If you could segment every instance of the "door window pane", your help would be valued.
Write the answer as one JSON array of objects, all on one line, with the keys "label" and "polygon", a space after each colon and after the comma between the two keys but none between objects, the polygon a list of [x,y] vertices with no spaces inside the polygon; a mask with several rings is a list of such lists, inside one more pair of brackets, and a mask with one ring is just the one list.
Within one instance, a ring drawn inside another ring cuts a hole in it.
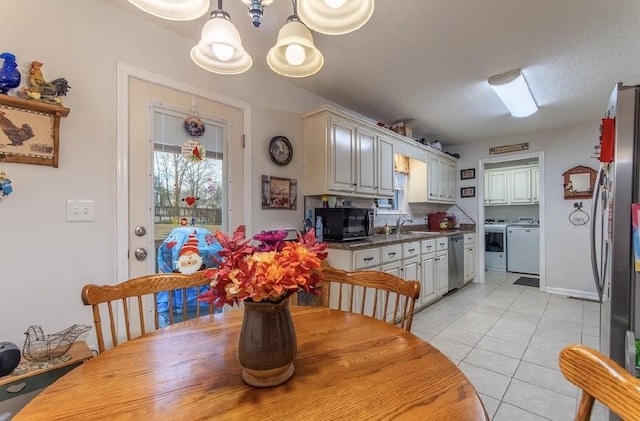
[{"label": "door window pane", "polygon": [[154,146],[153,175],[154,228],[156,249],[169,234],[173,228],[180,226],[198,226],[214,233],[218,230],[224,230],[223,218],[226,201],[225,182],[225,143],[226,124],[200,116],[205,124],[205,132],[201,137],[193,138],[205,147],[205,159],[193,162],[182,155],[182,145],[191,139],[184,129],[184,123],[187,113],[156,106],[153,113],[153,142]]}]

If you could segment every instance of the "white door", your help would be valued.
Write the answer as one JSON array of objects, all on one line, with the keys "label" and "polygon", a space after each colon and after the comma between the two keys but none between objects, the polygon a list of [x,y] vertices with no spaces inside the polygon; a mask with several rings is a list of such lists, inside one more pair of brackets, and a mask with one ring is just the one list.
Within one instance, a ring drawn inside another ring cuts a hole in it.
[{"label": "white door", "polygon": [[[158,272],[156,252],[158,246],[174,228],[182,226],[203,228],[212,232],[219,229],[228,232],[245,221],[245,194],[243,138],[244,126],[244,111],[241,106],[228,105],[207,95],[202,95],[176,82],[164,84],[154,80],[155,75],[120,69],[126,74],[118,79],[121,91],[119,128],[121,135],[118,178],[119,184],[118,200],[127,206],[118,206],[119,261],[126,260],[118,268],[119,281]],[[182,164],[189,169],[180,181],[176,181],[176,168],[182,160],[181,146],[191,139],[186,131],[180,132],[179,127],[186,117],[193,114],[194,104],[205,125],[205,134],[201,137],[207,166],[218,167],[218,175],[213,174],[198,163]],[[173,196],[169,211],[161,204],[162,187]],[[208,196],[217,196],[217,213],[198,202],[212,199]]]}]

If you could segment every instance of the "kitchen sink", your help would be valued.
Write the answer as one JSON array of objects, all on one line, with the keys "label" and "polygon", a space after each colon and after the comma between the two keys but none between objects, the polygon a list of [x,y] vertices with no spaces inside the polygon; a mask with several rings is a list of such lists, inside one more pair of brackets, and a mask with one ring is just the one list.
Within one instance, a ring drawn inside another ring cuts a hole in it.
[{"label": "kitchen sink", "polygon": [[437,236],[442,234],[440,232],[426,231],[409,231],[410,234],[414,234],[429,235]]}]

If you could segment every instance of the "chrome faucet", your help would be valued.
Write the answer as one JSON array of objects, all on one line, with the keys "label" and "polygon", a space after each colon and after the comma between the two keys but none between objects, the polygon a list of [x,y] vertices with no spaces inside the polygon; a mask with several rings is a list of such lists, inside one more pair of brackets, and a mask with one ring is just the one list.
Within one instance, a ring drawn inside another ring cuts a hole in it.
[{"label": "chrome faucet", "polygon": [[408,222],[413,224],[413,220],[409,219],[402,221],[402,217],[399,217],[396,222],[396,226],[395,228],[396,234],[400,234],[400,231],[403,225]]}]

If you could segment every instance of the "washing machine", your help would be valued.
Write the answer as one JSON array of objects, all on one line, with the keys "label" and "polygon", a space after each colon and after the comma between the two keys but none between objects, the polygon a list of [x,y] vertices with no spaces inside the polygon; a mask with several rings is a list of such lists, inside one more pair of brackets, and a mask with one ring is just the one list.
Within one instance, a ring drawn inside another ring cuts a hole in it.
[{"label": "washing machine", "polygon": [[506,272],[507,268],[507,228],[509,225],[509,221],[505,220],[487,220],[484,225],[485,235],[485,270],[494,271]]}]

